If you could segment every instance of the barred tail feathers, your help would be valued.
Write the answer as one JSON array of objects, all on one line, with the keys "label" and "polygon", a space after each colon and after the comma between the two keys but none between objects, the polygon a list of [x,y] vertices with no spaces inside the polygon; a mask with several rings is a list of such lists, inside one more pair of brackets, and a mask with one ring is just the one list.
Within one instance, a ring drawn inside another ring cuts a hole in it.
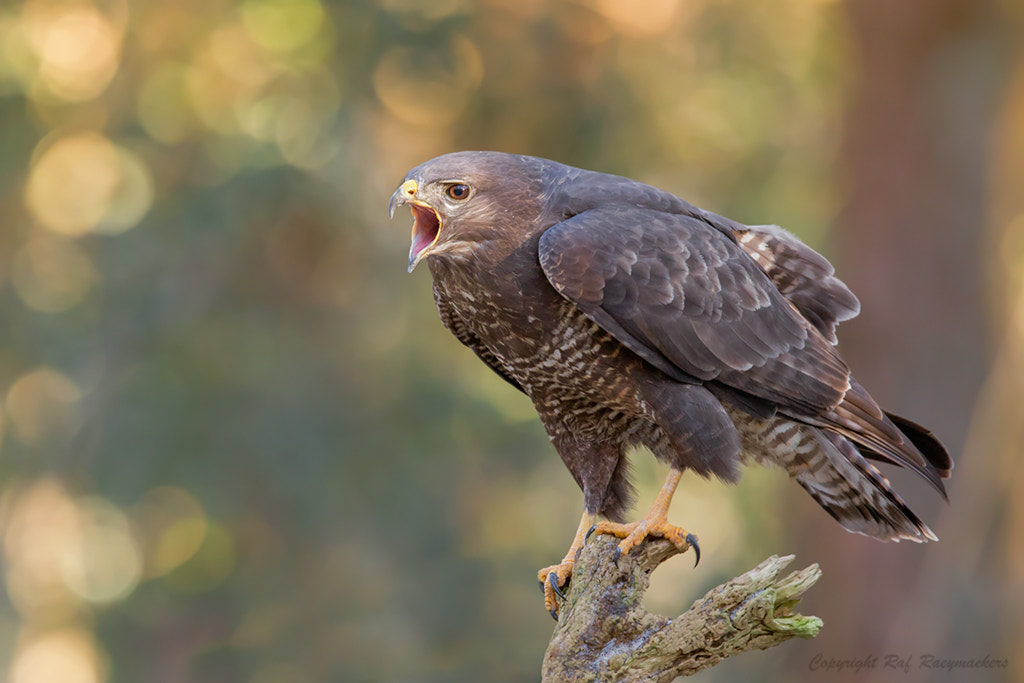
[{"label": "barred tail feathers", "polygon": [[764,464],[780,466],[806,490],[819,505],[849,531],[885,541],[907,540],[917,542],[935,541],[937,537],[907,505],[891,487],[888,481],[862,454],[854,443],[837,432],[805,424],[780,416],[770,420],[746,420],[743,428],[744,454]]}]

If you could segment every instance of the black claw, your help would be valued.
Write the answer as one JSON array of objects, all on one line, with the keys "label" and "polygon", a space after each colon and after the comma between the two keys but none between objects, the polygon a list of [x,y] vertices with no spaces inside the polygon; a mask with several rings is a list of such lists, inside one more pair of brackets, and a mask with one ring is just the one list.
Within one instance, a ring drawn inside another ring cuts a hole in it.
[{"label": "black claw", "polygon": [[685,540],[693,549],[696,555],[695,568],[699,563],[701,555],[700,548],[698,544],[697,539],[693,534],[687,533]]},{"label": "black claw", "polygon": [[585,536],[584,543],[587,543],[592,534],[596,531],[597,527],[596,523],[590,527]]},{"label": "black claw", "polygon": [[557,576],[554,572],[550,572],[548,579],[548,582],[554,591],[558,596],[564,600],[567,598],[560,588],[558,584]]},{"label": "black claw", "polygon": [[549,613],[553,619],[557,622],[558,620],[558,615],[556,607],[552,607],[549,611]]},{"label": "black claw", "polygon": [[621,548],[617,545],[613,555],[613,562],[617,569],[618,567],[618,561],[621,555]]},{"label": "black claw", "polygon": [[541,591],[543,594],[545,591],[544,581],[538,580],[538,584]]}]

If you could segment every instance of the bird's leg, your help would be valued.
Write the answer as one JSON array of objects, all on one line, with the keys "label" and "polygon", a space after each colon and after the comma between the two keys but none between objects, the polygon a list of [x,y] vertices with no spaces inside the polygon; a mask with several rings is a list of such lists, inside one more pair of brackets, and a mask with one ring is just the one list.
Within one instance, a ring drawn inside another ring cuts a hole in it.
[{"label": "bird's leg", "polygon": [[582,516],[574,538],[563,560],[558,564],[543,568],[538,573],[538,579],[544,594],[545,606],[553,618],[557,619],[558,607],[556,600],[556,595],[565,600],[565,595],[561,592],[561,587],[567,584],[572,572],[576,557],[584,543],[588,529],[593,525],[596,515],[585,510]]},{"label": "bird's leg", "polygon": [[680,470],[672,468],[654,502],[644,517],[639,521],[627,524],[620,524],[601,520],[590,529],[585,538],[589,538],[591,533],[608,534],[622,538],[614,557],[617,562],[619,556],[627,553],[642,542],[647,537],[662,537],[672,541],[681,552],[693,547],[698,563],[700,558],[700,552],[696,537],[684,530],[668,523],[667,514],[671,501],[682,475]]}]

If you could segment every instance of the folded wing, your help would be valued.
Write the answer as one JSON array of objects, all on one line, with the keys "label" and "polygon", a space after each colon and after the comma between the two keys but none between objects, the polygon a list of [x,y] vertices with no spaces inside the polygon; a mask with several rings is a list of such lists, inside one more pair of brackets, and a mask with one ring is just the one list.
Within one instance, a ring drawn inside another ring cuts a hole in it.
[{"label": "folded wing", "polygon": [[630,349],[679,381],[715,381],[794,413],[816,415],[838,406],[849,387],[849,370],[830,343],[777,288],[763,268],[723,232],[694,217],[626,206],[614,206],[586,211],[551,227],[540,237],[539,260],[548,279],[559,292]]}]

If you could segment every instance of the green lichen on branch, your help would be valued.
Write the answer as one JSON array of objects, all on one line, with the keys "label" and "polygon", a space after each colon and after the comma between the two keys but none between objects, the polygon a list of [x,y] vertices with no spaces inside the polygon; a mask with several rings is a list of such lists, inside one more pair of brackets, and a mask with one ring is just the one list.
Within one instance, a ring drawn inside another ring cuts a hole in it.
[{"label": "green lichen on branch", "polygon": [[559,622],[549,644],[542,668],[544,682],[667,682],[713,666],[727,658],[750,650],[770,648],[794,637],[811,638],[817,635],[823,623],[818,617],[794,614],[793,609],[803,594],[822,574],[816,564],[779,578],[781,573],[792,561],[794,556],[770,557],[751,570],[715,588],[673,620],[644,610],[643,599],[652,572],[663,562],[679,552],[665,540],[649,540],[628,556],[619,557],[617,566],[612,558],[618,539],[602,536],[593,538],[579,555],[567,600],[562,604]]}]

